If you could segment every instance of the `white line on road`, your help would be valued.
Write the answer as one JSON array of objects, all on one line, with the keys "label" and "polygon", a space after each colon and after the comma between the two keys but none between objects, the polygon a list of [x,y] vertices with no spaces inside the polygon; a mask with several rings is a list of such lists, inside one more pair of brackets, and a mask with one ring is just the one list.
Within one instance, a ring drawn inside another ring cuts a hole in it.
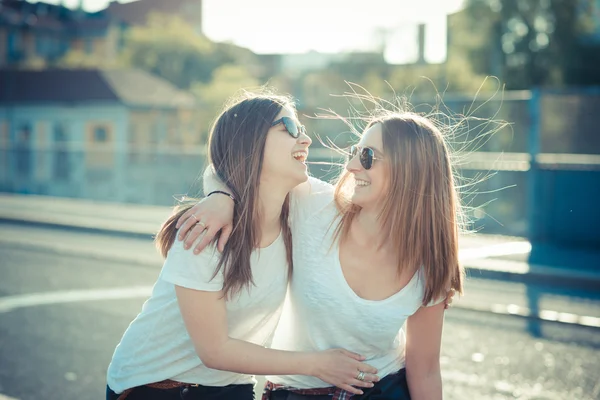
[{"label": "white line on road", "polygon": [[[152,286],[137,286],[133,287],[105,289],[77,290],[37,293],[4,297],[0,299],[0,314],[20,308],[56,304],[83,302],[87,301],[112,300],[138,298],[146,298],[150,296],[152,291]],[[588,316],[581,316],[569,313],[558,312],[550,310],[541,310],[535,313],[528,308],[513,304],[504,304],[480,305],[470,304],[464,307],[460,303],[455,305],[456,308],[497,314],[539,319],[541,320],[600,328],[600,318]]]},{"label": "white line on road", "polygon": [[467,248],[459,250],[459,256],[461,261],[485,258],[521,254],[527,254],[531,252],[531,245],[529,242],[521,241],[509,242],[503,243],[480,247]]},{"label": "white line on road", "polygon": [[0,313],[8,312],[15,309],[34,306],[67,303],[102,300],[125,299],[149,297],[152,291],[152,286],[136,286],[134,287],[103,289],[79,290],[62,291],[26,294],[4,297],[0,298]]},{"label": "white line on road", "polygon": [[0,400],[18,400],[18,399],[11,397],[1,394],[0,395]]},{"label": "white line on road", "polygon": [[581,316],[569,313],[559,312],[548,310],[541,310],[537,312],[531,311],[529,308],[513,304],[508,305],[504,304],[479,305],[471,304],[463,307],[460,303],[455,306],[456,308],[483,312],[496,314],[538,319],[553,322],[558,322],[566,324],[579,325],[597,328],[600,328],[600,318],[588,316]]}]

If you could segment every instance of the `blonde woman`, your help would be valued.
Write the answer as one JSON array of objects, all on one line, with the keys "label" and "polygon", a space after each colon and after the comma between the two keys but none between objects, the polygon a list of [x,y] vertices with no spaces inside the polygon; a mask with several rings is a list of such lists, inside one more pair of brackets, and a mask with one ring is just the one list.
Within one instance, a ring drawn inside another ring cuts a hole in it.
[{"label": "blonde woman", "polygon": [[[294,273],[289,292],[289,303],[275,335],[272,348],[296,351],[313,351],[341,347],[366,356],[368,363],[378,369],[381,380],[371,389],[366,389],[361,399],[442,399],[442,383],[439,364],[445,300],[449,292],[462,292],[463,272],[458,260],[459,205],[448,147],[441,132],[426,118],[412,113],[382,112],[371,118],[358,144],[352,148],[346,167],[334,187],[312,178],[292,191],[291,210],[291,228],[293,240]],[[330,386],[318,378],[295,375],[269,376],[263,399],[348,399],[353,394]],[[177,222],[183,226],[181,237],[189,246],[201,229],[194,230],[185,238],[190,215],[203,220],[211,231],[203,238],[208,242],[211,233],[229,224],[234,204],[225,197],[208,199],[193,208]],[[364,379],[365,374],[357,370],[357,379]],[[229,188],[220,184],[220,188],[225,191]]]}]

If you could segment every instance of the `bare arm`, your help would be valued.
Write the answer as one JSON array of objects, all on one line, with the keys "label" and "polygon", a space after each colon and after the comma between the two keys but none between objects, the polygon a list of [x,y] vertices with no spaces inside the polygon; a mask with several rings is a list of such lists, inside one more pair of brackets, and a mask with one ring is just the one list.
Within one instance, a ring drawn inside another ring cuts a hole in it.
[{"label": "bare arm", "polygon": [[[194,254],[198,254],[212,241],[219,231],[221,232],[217,245],[218,249],[221,253],[233,229],[233,220],[234,204],[232,199],[224,195],[216,194],[215,195],[204,198],[180,217],[177,223],[176,227],[179,231],[178,240],[184,240],[184,249],[189,249],[196,240],[201,236],[203,237],[197,244],[194,250]],[[230,193],[230,190],[219,180],[210,164],[206,169],[203,175],[203,189],[206,194],[216,190],[222,191]]]},{"label": "bare arm", "polygon": [[[181,216],[177,223],[179,234],[178,239],[184,241],[184,248],[189,249],[201,235],[201,239],[194,248],[194,254],[198,254],[212,241],[219,231],[221,231],[217,246],[218,250],[222,252],[225,245],[233,229],[233,222],[234,204],[232,199],[224,195],[216,194],[202,200]],[[203,175],[203,189],[206,194],[216,190],[230,192],[226,185],[217,177],[212,166],[208,166]],[[298,197],[308,197],[311,191],[311,184],[307,181],[295,187],[292,194]],[[333,192],[332,186],[320,181],[320,190],[330,187]]]},{"label": "bare arm", "polygon": [[407,378],[412,400],[442,400],[442,383],[439,359],[441,350],[441,342],[445,304],[443,302],[434,306],[428,307],[422,307],[414,314],[407,319],[406,367]]},{"label": "bare arm", "polygon": [[[258,345],[228,337],[225,301],[220,292],[201,291],[175,286],[180,309],[187,329],[194,344],[197,353],[204,364],[210,368],[241,373],[265,375],[269,374],[278,375],[298,374],[315,376],[324,381],[356,394],[361,394],[362,391],[351,386],[371,387],[373,382],[378,380],[375,368],[361,362],[362,356],[343,350],[332,350],[311,353],[293,352],[268,349]],[[365,383],[356,379],[359,370],[368,372]]]}]

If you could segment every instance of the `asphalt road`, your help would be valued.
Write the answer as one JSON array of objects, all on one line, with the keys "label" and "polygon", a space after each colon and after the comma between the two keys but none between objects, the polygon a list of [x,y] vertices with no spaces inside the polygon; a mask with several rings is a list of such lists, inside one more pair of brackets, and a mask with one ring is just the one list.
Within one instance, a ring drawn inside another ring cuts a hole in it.
[{"label": "asphalt road", "polygon": [[[160,263],[149,240],[114,237],[73,231],[0,224],[0,399],[59,399],[63,400],[100,399],[104,397],[105,373],[113,351],[126,327],[139,311],[148,290],[158,275]],[[446,399],[518,399],[577,400],[600,399],[600,329],[556,323],[469,310],[470,305],[491,304],[519,304],[581,315],[600,316],[600,295],[564,289],[504,282],[469,279],[467,286],[467,295],[447,313],[443,344],[442,371]]]}]

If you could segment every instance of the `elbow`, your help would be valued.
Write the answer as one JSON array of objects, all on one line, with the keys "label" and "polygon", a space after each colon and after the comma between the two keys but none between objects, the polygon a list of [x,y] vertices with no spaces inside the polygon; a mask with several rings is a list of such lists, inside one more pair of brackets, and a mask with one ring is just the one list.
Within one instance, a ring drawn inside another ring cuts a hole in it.
[{"label": "elbow", "polygon": [[208,350],[196,349],[196,352],[202,362],[202,364],[209,368],[214,369],[222,369],[221,365],[222,361],[222,357],[219,356],[219,349],[214,349]]}]

